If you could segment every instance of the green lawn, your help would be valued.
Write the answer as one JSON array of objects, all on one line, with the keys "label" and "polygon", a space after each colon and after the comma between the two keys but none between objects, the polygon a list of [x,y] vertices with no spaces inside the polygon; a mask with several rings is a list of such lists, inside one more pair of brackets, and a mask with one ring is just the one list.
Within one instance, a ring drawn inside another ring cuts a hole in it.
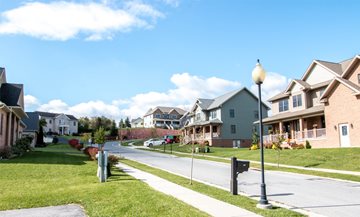
[{"label": "green lawn", "polygon": [[206,214],[182,202],[154,190],[144,183],[116,169],[112,171],[114,175],[105,183],[99,183],[96,173],[97,166],[95,161],[89,161],[87,157],[80,152],[71,148],[67,145],[51,145],[45,148],[36,149],[36,151],[28,153],[21,158],[0,161],[0,169],[1,173],[0,180],[0,210],[49,206],[52,205],[60,205],[74,203],[82,205],[90,217],[97,216],[101,217],[120,216],[207,216]]},{"label": "green lawn", "polygon": [[[330,149],[309,149],[291,150],[289,149],[280,151],[280,164],[294,165],[297,166],[321,168],[355,171],[360,171],[360,148],[334,148]],[[213,156],[230,158],[234,156],[240,159],[247,160],[260,161],[260,150],[251,150],[243,148],[239,149],[227,148],[211,147],[211,152],[203,154],[206,156]],[[277,163],[278,155],[277,151],[270,149],[265,149],[264,154],[265,162]],[[191,146],[189,145],[182,146],[178,144],[173,144],[173,150],[182,152],[191,153]],[[170,145],[166,145],[166,150],[170,150]],[[162,150],[163,146],[155,148]]]},{"label": "green lawn", "polygon": [[232,195],[227,191],[222,190],[211,186],[194,181],[190,186],[189,179],[172,174],[155,168],[150,167],[140,163],[125,159],[120,161],[131,166],[150,173],[190,189],[217,199],[246,209],[253,212],[257,213],[263,216],[270,217],[288,217],[303,216],[302,214],[282,208],[276,207],[270,210],[265,210],[256,208],[257,201],[244,196],[236,195],[237,196]]}]

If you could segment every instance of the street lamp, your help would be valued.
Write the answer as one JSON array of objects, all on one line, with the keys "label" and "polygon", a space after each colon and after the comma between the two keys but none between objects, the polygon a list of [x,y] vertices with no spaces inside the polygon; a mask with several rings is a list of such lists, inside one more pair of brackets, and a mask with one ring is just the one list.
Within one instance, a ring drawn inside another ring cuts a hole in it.
[{"label": "street lamp", "polygon": [[258,101],[259,121],[259,131],[260,139],[261,159],[261,194],[259,203],[257,205],[258,208],[267,209],[271,209],[272,205],[268,202],[266,194],[265,176],[264,173],[264,157],[263,136],[263,130],[262,115],[262,111],[261,90],[261,85],[265,79],[266,73],[264,69],[261,65],[259,59],[258,59],[255,67],[252,72],[252,76],[253,80],[258,86]]}]

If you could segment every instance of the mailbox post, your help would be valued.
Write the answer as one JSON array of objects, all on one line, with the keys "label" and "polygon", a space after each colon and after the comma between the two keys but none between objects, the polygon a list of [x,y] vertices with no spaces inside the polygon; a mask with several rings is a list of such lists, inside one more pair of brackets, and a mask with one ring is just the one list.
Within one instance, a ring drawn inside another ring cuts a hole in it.
[{"label": "mailbox post", "polygon": [[236,157],[232,157],[231,160],[231,177],[230,186],[230,190],[233,195],[237,195],[238,193],[238,184],[237,177],[239,173],[244,173],[242,172],[248,171],[249,165],[249,161],[238,161]]}]

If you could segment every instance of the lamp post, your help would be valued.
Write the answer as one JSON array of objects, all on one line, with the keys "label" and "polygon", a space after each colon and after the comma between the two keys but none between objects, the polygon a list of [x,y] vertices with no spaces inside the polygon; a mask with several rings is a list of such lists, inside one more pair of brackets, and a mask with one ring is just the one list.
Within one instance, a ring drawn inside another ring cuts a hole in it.
[{"label": "lamp post", "polygon": [[252,76],[253,80],[258,86],[258,100],[259,122],[259,132],[260,138],[261,160],[261,193],[259,202],[257,205],[258,208],[267,209],[271,209],[272,205],[268,202],[266,194],[265,176],[264,173],[264,157],[263,136],[263,130],[262,115],[262,111],[261,90],[261,85],[265,79],[266,73],[264,69],[261,65],[259,59],[258,59],[255,67],[252,72]]}]

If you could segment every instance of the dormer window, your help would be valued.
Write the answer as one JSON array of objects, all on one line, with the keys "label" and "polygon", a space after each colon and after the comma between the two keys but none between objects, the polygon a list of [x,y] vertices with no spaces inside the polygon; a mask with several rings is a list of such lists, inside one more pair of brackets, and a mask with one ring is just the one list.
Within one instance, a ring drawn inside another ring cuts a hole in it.
[{"label": "dormer window", "polygon": [[288,99],[284,99],[284,100],[279,101],[279,112],[287,111],[289,108],[288,103]]},{"label": "dormer window", "polygon": [[297,107],[301,107],[302,105],[302,99],[301,94],[297,95],[296,95],[292,97],[293,101],[293,108]]}]

